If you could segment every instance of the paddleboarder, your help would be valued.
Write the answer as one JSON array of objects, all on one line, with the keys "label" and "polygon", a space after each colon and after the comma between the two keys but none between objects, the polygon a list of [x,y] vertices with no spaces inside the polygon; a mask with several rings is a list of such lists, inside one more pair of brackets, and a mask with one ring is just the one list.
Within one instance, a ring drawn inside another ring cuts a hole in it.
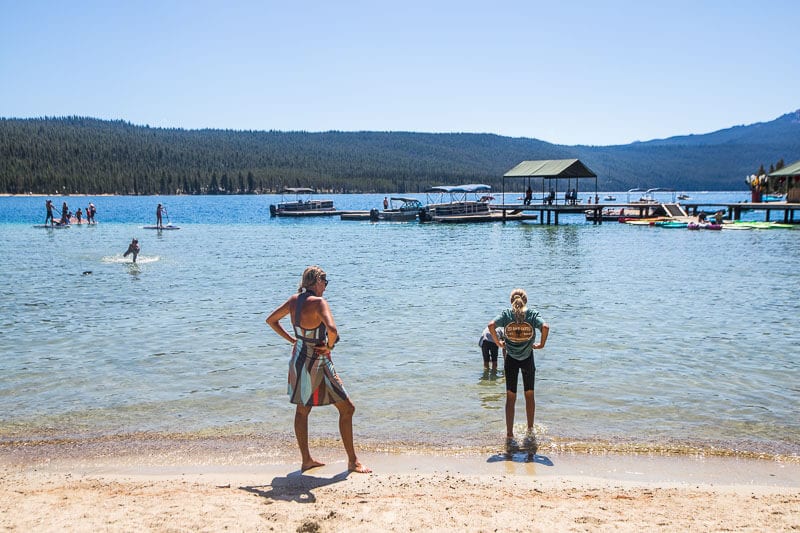
[{"label": "paddleboarder", "polygon": [[53,214],[54,206],[52,200],[48,199],[46,202],[46,219],[44,224],[47,225],[49,219],[49,221],[51,226],[54,225],[54,218]]},{"label": "paddleboarder", "polygon": [[163,227],[162,214],[166,214],[166,210],[165,207],[163,207],[161,203],[159,203],[156,210],[156,216],[157,220],[156,225],[157,229],[163,229]]}]

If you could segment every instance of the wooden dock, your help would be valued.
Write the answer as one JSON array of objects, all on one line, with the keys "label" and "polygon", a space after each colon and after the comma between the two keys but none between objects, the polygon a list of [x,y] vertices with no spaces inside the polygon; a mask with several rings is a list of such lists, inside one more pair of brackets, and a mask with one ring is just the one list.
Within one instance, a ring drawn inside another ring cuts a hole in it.
[{"label": "wooden dock", "polygon": [[800,220],[795,220],[795,212],[800,210],[800,203],[770,202],[752,203],[745,202],[741,203],[682,203],[689,213],[696,215],[702,207],[705,212],[713,212],[720,209],[726,211],[726,219],[731,220],[740,220],[743,212],[748,211],[765,211],[765,221],[771,221],[771,214],[774,212],[782,213],[782,222],[789,224],[799,224]]},{"label": "wooden dock", "polygon": [[504,216],[509,212],[519,212],[538,211],[538,217],[540,224],[552,225],[551,224],[559,225],[559,216],[562,214],[584,214],[588,209],[597,210],[602,210],[603,207],[622,207],[622,204],[593,204],[589,205],[579,204],[533,204],[529,205],[519,204],[492,204],[492,209],[502,211]]},{"label": "wooden dock", "polygon": [[[492,206],[494,210],[509,211],[538,211],[540,224],[559,224],[559,214],[584,214],[588,211],[594,212],[593,224],[602,224],[602,213],[605,208],[618,209],[623,208],[632,215],[645,218],[651,210],[662,205],[658,203],[648,203],[634,202],[628,203],[568,204],[501,204]],[[800,220],[795,220],[795,212],[800,211],[800,203],[750,203],[746,202],[734,203],[679,203],[690,214],[695,216],[702,210],[707,213],[721,210],[726,211],[726,220],[740,220],[743,213],[747,211],[765,211],[765,221],[771,221],[771,215],[775,212],[782,213],[782,222],[789,224],[800,224]]]}]

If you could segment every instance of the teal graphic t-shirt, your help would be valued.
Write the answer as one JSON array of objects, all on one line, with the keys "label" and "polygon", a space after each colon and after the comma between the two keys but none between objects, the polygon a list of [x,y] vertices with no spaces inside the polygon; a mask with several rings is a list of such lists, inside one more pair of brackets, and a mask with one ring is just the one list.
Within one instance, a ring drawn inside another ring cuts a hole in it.
[{"label": "teal graphic t-shirt", "polygon": [[526,312],[524,321],[516,323],[512,309],[506,309],[497,317],[494,320],[495,327],[503,327],[508,355],[518,360],[524,360],[532,354],[532,349],[535,339],[535,329],[541,330],[544,323],[537,312],[529,308]]}]

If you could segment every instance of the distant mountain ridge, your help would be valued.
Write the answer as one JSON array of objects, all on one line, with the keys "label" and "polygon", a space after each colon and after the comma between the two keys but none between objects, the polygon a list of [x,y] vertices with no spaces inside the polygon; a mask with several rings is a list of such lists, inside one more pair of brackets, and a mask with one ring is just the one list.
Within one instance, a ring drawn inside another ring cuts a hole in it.
[{"label": "distant mountain ridge", "polygon": [[800,110],[783,115],[772,121],[736,126],[701,135],[690,135],[676,136],[661,140],[653,140],[642,143],[632,143],[635,144],[664,145],[695,145],[702,146],[731,143],[752,144],[764,144],[779,143],[797,133],[800,126]]},{"label": "distant mountain ridge", "polygon": [[[579,158],[598,175],[598,188],[603,191],[645,187],[668,187],[680,190],[744,190],[744,177],[783,159],[787,164],[800,159],[800,109],[768,122],[733,127],[701,135],[687,135],[614,146],[556,145],[536,139],[504,137],[494,134],[387,132],[284,132],[276,131],[188,130],[134,125],[121,120],[111,121],[82,117],[22,119],[0,118],[0,192],[15,194],[31,193],[202,194],[260,193],[278,191],[287,186],[306,186],[341,192],[420,192],[434,185],[481,182],[500,188],[503,174],[522,160]],[[581,181],[581,190],[592,190],[595,184]]]}]

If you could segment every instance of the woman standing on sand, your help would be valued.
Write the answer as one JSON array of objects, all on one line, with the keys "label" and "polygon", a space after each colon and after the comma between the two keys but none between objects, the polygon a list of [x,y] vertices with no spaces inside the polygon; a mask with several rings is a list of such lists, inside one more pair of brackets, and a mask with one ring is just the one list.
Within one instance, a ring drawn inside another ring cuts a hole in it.
[{"label": "woman standing on sand", "polygon": [[[537,312],[527,307],[527,293],[522,289],[514,289],[510,296],[511,307],[505,310],[487,325],[496,344],[504,350],[504,370],[507,393],[505,410],[507,431],[507,439],[506,446],[509,452],[518,448],[513,431],[518,374],[522,372],[527,418],[527,432],[523,446],[527,449],[535,451],[536,443],[533,427],[535,408],[534,389],[535,365],[532,350],[544,348],[549,332],[549,325],[541,320]],[[541,330],[539,344],[535,343],[535,329]],[[504,327],[502,339],[498,334],[497,328]]]},{"label": "woman standing on sand", "polygon": [[[308,442],[308,418],[313,406],[333,404],[339,410],[339,429],[348,458],[348,470],[367,474],[372,471],[359,462],[354,449],[352,429],[352,420],[355,408],[333,366],[330,355],[339,337],[335,322],[327,302],[322,296],[328,284],[326,274],[319,266],[310,266],[304,271],[297,294],[293,295],[267,317],[266,322],[277,333],[293,345],[289,371],[288,388],[291,403],[296,404],[294,428],[302,459],[301,471],[324,465],[311,457]],[[286,332],[279,321],[289,314],[295,337]]]}]

